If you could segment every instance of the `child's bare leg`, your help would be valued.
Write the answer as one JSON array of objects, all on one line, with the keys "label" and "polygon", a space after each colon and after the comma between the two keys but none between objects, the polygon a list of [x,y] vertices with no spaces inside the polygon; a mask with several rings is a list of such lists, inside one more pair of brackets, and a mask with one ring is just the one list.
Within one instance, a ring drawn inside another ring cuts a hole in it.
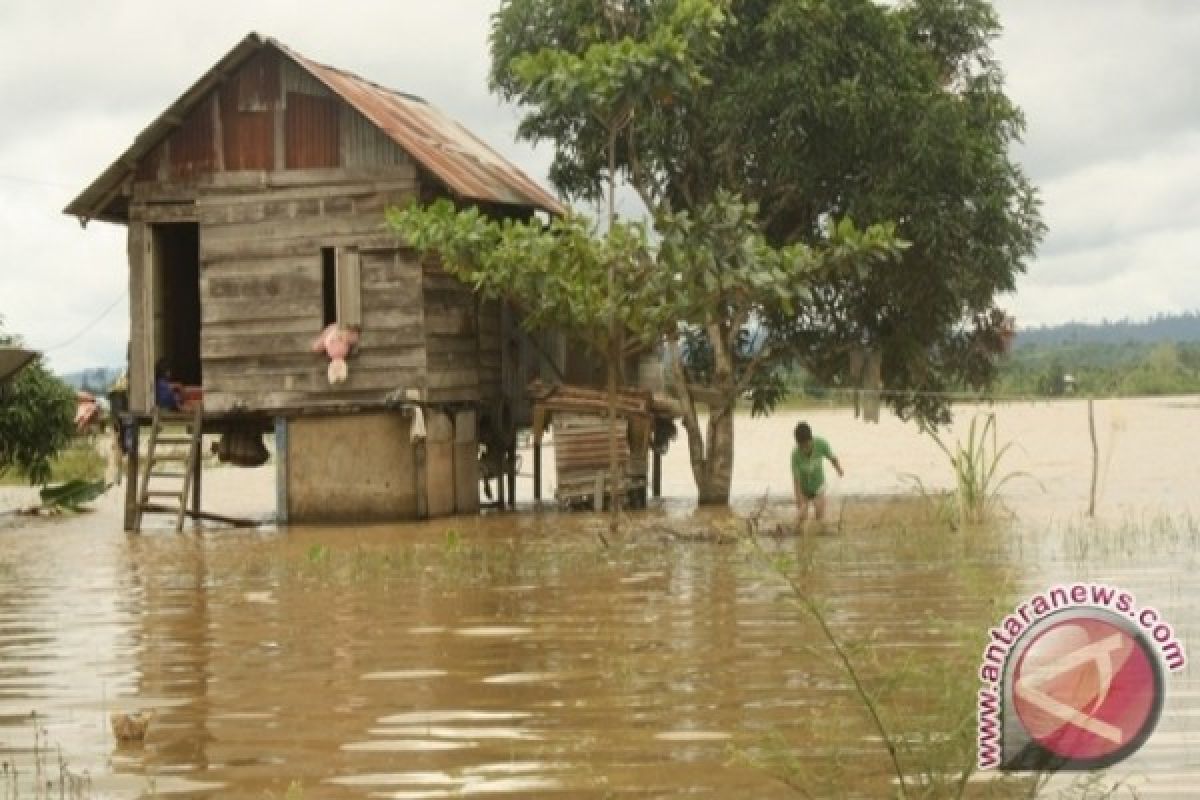
[{"label": "child's bare leg", "polygon": [[817,495],[813,500],[813,503],[815,511],[815,520],[822,521],[824,518],[826,503],[826,498],[823,492]]},{"label": "child's bare leg", "polygon": [[802,494],[797,497],[797,513],[798,519],[802,522],[806,520],[808,512],[809,503],[809,499]]}]

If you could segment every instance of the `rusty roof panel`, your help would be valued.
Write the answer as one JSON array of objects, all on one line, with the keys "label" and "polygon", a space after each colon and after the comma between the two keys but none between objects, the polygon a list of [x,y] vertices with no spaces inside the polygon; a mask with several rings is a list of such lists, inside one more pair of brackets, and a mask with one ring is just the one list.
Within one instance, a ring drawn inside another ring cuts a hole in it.
[{"label": "rusty roof panel", "polygon": [[385,133],[457,194],[467,198],[499,203],[535,206],[554,213],[565,213],[566,209],[558,200],[462,126],[420,98],[390,90],[355,75],[312,61],[276,42],[277,46]]}]

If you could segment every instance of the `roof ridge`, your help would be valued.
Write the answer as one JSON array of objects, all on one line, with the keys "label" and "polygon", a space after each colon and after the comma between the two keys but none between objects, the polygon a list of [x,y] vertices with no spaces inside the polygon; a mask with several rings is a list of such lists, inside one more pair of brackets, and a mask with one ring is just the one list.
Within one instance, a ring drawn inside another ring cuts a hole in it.
[{"label": "roof ridge", "polygon": [[277,47],[292,57],[308,63],[314,66],[337,73],[346,77],[369,85],[375,88],[408,100],[427,105],[431,105],[425,98],[416,94],[391,87],[365,77],[348,69],[319,61],[302,53],[273,37],[266,37],[265,41]]}]

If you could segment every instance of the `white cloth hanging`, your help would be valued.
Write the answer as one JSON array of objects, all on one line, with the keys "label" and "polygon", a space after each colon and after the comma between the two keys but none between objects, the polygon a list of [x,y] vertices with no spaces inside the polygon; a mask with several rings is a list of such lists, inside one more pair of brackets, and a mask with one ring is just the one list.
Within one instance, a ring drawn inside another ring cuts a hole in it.
[{"label": "white cloth hanging", "polygon": [[427,433],[424,413],[422,408],[418,405],[414,405],[409,408],[412,415],[412,419],[410,431],[410,442],[426,439]]}]

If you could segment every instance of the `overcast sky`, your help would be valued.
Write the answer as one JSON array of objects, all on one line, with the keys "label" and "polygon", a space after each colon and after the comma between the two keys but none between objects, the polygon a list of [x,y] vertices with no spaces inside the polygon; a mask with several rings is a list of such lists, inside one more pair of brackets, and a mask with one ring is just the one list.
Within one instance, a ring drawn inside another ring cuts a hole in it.
[{"label": "overcast sky", "polygon": [[[272,36],[317,60],[348,69],[374,81],[418,94],[450,113],[541,181],[549,155],[513,140],[517,115],[486,92],[487,30],[497,0],[346,2],[216,1],[184,4],[143,1],[69,2],[4,0],[0,5],[0,305],[5,328],[46,353],[58,371],[122,363],[129,330],[124,228],[94,221],[85,231],[60,210],[118,156],[142,129],[251,29]],[[1050,233],[1015,295],[1001,299],[1023,325],[1145,316],[1200,308],[1200,51],[1200,2],[1178,0],[998,0],[1005,33],[995,47],[1008,75],[1010,94],[1026,112],[1029,132],[1017,156],[1041,190]]]}]

